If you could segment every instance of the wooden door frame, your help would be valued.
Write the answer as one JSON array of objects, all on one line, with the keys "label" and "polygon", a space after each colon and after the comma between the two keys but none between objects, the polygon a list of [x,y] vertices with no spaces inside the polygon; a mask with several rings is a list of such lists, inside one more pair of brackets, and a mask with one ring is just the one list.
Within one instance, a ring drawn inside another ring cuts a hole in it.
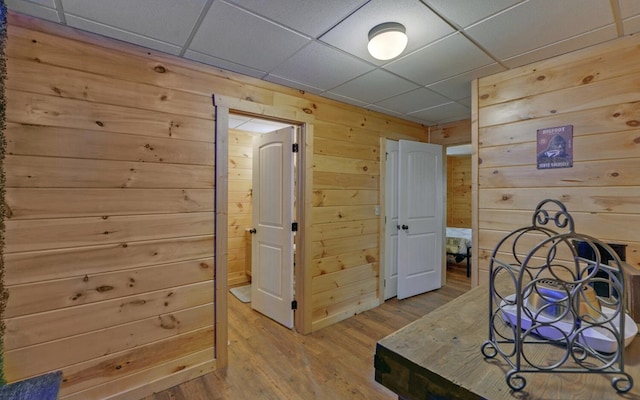
[{"label": "wooden door frame", "polygon": [[227,298],[228,284],[227,280],[228,200],[228,125],[230,112],[297,125],[300,129],[297,174],[296,210],[298,226],[294,273],[295,278],[294,291],[298,306],[294,319],[294,329],[304,335],[312,332],[312,309],[311,286],[312,246],[311,235],[313,188],[313,115],[302,113],[296,113],[293,119],[281,109],[271,106],[262,105],[244,100],[213,94],[212,99],[215,112],[216,157],[215,162],[215,230],[214,253],[215,289],[214,293],[215,307],[215,340],[216,358],[220,367],[228,364],[228,309]]}]

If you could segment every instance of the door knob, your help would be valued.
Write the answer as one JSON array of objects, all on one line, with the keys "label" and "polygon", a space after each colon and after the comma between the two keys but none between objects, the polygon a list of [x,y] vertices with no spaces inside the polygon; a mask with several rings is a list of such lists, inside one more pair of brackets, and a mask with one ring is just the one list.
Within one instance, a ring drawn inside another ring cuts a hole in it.
[{"label": "door knob", "polygon": [[250,234],[255,234],[257,232],[255,228],[251,228],[249,231]]},{"label": "door knob", "polygon": [[408,230],[410,228],[406,225],[402,225],[402,229],[404,230]]}]

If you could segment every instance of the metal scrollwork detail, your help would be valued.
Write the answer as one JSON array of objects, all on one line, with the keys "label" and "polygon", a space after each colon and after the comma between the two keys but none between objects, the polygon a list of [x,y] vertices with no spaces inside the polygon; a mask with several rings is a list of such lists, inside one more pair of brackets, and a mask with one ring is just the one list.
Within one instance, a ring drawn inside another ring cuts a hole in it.
[{"label": "metal scrollwork detail", "polygon": [[[573,219],[562,202],[548,198],[539,203],[533,214],[531,225],[514,230],[499,241],[491,255],[489,270],[489,338],[481,346],[482,355],[488,359],[503,358],[511,369],[506,374],[507,385],[514,391],[522,390],[528,384],[523,373],[589,373],[612,374],[612,387],[619,393],[628,392],[633,386],[633,379],[624,370],[625,322],[625,287],[620,258],[611,247],[592,237],[576,233]],[[498,280],[508,283],[509,293],[504,293],[504,284],[499,291],[494,283]],[[606,285],[607,296],[597,295],[595,290],[600,290]],[[585,249],[594,253],[594,257],[588,259],[583,256]],[[594,338],[603,336],[612,339],[604,344]],[[538,351],[546,347],[545,357],[540,357]],[[607,264],[602,260],[603,253],[611,261]]]}]

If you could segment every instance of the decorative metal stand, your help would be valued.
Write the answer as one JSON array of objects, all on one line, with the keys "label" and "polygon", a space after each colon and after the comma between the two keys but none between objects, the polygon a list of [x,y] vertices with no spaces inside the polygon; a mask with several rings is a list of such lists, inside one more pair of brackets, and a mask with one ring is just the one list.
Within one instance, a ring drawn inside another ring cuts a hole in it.
[{"label": "decorative metal stand", "polygon": [[[614,375],[611,382],[614,389],[622,394],[633,387],[633,379],[624,369],[625,325],[635,325],[626,321],[624,279],[619,257],[611,247],[595,238],[575,233],[573,219],[561,202],[554,200],[544,200],[538,204],[532,218],[532,225],[512,231],[498,243],[492,254],[490,264],[489,338],[480,349],[486,358],[502,357],[512,368],[506,375],[507,384],[515,391],[522,390],[527,384],[524,373],[597,373]],[[494,282],[499,279],[507,279],[510,283],[509,293],[499,293]],[[595,256],[592,260],[581,256],[580,250],[586,250]],[[601,254],[609,255],[609,265],[603,264]],[[554,229],[565,231],[559,234]],[[600,293],[596,295],[595,286]],[[606,295],[601,295],[604,288]]]}]

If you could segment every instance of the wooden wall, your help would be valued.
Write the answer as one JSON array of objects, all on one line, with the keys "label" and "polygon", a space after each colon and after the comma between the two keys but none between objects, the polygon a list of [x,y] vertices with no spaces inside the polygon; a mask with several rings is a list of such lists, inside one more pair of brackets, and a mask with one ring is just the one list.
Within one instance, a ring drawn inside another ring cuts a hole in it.
[{"label": "wooden wall", "polygon": [[246,259],[245,260],[246,248],[245,230],[252,227],[252,197],[251,193],[252,185],[252,147],[253,133],[229,129],[229,175],[228,180],[229,184],[228,199],[228,261],[227,268],[229,285],[241,284],[250,281],[245,271]]},{"label": "wooden wall", "polygon": [[[10,12],[8,34],[7,125],[8,155],[4,165],[7,176],[5,274],[10,296],[6,315],[6,375],[9,381],[57,369],[63,370],[62,399],[137,398],[215,369],[214,348],[215,332],[226,332],[226,320],[214,323],[213,261],[214,125],[212,94],[231,109],[306,124],[312,140],[304,148],[311,151],[305,180],[310,189],[311,262],[301,267],[310,275],[309,301],[299,305],[315,330],[379,304],[379,229],[374,210],[380,201],[379,138],[427,140],[426,127],[294,90],[16,14]],[[229,192],[247,193],[234,188],[233,171],[230,167]],[[229,155],[229,161],[247,160]]]},{"label": "wooden wall", "polygon": [[39,32],[12,23],[8,31],[7,117],[6,202],[9,213],[6,217],[5,280],[10,295],[6,311],[5,374],[10,382],[54,370],[63,370],[62,399],[107,398],[136,387],[133,396],[169,386],[215,368],[214,352],[213,255],[214,115],[210,97],[170,87],[158,64],[147,59]]},{"label": "wooden wall", "polygon": [[[538,202],[548,197],[563,201],[575,220],[576,231],[591,235],[606,242],[627,244],[627,261],[636,267],[640,266],[640,115],[640,36],[631,36],[478,80],[477,90],[477,167],[477,219],[480,281],[486,281],[490,254],[500,238],[512,229],[530,224],[531,214]],[[536,164],[536,129],[573,124],[574,163],[572,168],[538,170]]]},{"label": "wooden wall", "polygon": [[439,125],[436,125],[429,127],[429,143],[438,144],[445,146],[451,146],[469,144],[472,142],[471,131],[471,120],[468,119]]},{"label": "wooden wall", "polygon": [[471,219],[472,215],[471,198],[472,177],[471,158],[470,154],[462,156],[447,156],[447,226],[452,227],[471,228]]}]

